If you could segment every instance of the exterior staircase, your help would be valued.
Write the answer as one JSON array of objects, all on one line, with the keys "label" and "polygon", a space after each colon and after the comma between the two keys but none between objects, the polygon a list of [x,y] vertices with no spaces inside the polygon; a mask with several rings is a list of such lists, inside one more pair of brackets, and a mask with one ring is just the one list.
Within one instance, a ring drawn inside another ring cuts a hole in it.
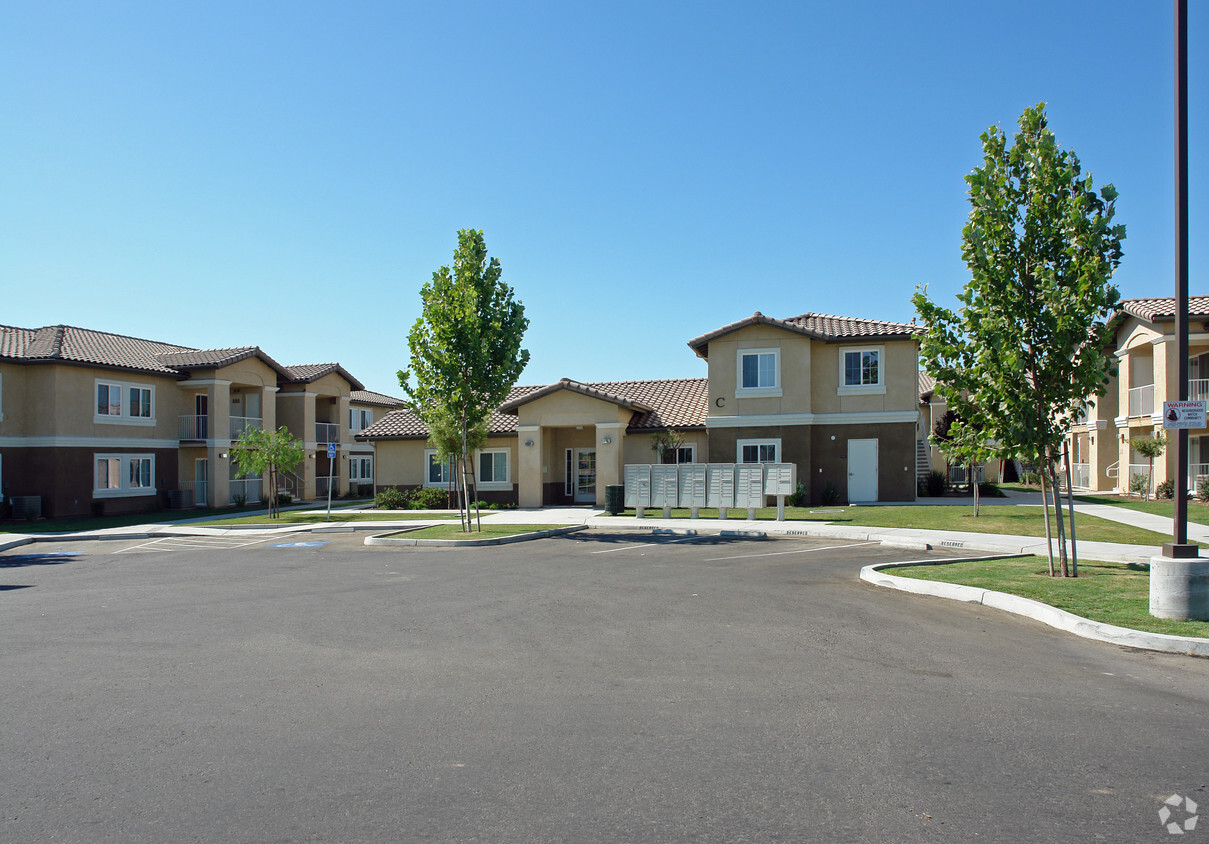
[{"label": "exterior staircase", "polygon": [[929,476],[932,470],[931,459],[931,452],[928,440],[917,440],[917,480],[926,480]]}]

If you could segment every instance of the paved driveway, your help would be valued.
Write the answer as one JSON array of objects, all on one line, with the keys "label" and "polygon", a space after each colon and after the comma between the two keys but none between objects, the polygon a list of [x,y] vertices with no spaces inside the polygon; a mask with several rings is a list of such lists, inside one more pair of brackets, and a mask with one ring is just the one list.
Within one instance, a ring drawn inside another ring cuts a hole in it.
[{"label": "paved driveway", "polygon": [[984,608],[876,589],[856,580],[861,563],[925,555],[848,542],[664,539],[592,532],[495,549],[364,549],[356,537],[336,535],[311,548],[221,547],[134,549],[136,542],[35,546],[41,556],[0,555],[0,785],[4,815],[0,838],[13,841],[731,841],[1168,840],[1157,819],[1161,799],[1178,791],[1208,807],[1209,661],[1133,652],[1076,638]]}]

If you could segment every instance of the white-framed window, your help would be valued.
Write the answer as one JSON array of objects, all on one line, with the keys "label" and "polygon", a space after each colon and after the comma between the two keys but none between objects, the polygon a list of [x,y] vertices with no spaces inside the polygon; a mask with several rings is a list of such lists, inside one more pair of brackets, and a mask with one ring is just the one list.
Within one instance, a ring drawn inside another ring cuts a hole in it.
[{"label": "white-framed window", "polygon": [[155,389],[153,385],[96,379],[94,383],[94,422],[146,425],[155,424]]},{"label": "white-framed window", "polygon": [[477,455],[478,473],[477,482],[481,489],[510,487],[509,474],[509,448],[501,449],[481,449]]},{"label": "white-framed window", "polygon": [[155,461],[154,454],[94,454],[94,497],[115,497],[152,495],[156,492],[154,479]]},{"label": "white-framed window", "polygon": [[740,463],[780,463],[781,447],[781,439],[741,439],[736,441],[736,460]]},{"label": "white-framed window", "polygon": [[424,486],[447,486],[450,478],[449,464],[448,460],[438,459],[435,449],[425,449],[425,467]]},{"label": "white-framed window", "polygon": [[351,432],[355,433],[365,429],[372,424],[372,411],[368,409],[354,408],[349,408],[349,428]]},{"label": "white-framed window", "polygon": [[373,460],[372,456],[353,455],[349,457],[348,463],[349,469],[348,475],[350,483],[370,483],[373,479]]},{"label": "white-framed window", "polygon": [[673,450],[665,451],[662,456],[662,463],[667,464],[679,464],[696,463],[695,456],[696,444],[682,445]]},{"label": "white-framed window", "polygon": [[884,346],[873,346],[869,347],[842,347],[839,351],[839,394],[885,394],[885,374],[884,370],[885,356]]},{"label": "white-framed window", "polygon": [[773,348],[766,349],[737,349],[736,397],[773,397],[781,395],[780,362],[780,350]]},{"label": "white-framed window", "polygon": [[564,491],[565,495],[570,496],[574,495],[574,480],[573,453],[573,449],[565,449],[565,478]]}]

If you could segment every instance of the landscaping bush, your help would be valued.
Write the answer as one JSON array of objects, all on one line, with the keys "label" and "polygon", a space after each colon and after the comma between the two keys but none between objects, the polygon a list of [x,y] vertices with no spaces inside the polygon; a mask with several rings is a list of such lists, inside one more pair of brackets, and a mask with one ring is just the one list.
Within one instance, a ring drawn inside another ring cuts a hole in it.
[{"label": "landscaping bush", "polygon": [[932,470],[923,482],[926,490],[925,495],[932,497],[936,497],[943,496],[948,488],[948,480],[946,474],[936,470]]},{"label": "landscaping bush", "polygon": [[1006,497],[995,482],[984,481],[979,484],[979,494],[983,497]]},{"label": "landscaping bush", "polygon": [[1209,503],[1209,479],[1206,479],[1199,482],[1196,489],[1196,497],[1200,502]]},{"label": "landscaping bush", "polygon": [[421,487],[412,491],[408,505],[408,509],[419,510],[447,509],[448,505],[448,494],[444,488],[436,487]]},{"label": "landscaping bush", "polygon": [[1041,486],[1041,478],[1039,472],[1032,470],[1026,470],[1021,477],[1021,483],[1028,485],[1037,486]]},{"label": "landscaping bush", "polygon": [[1174,482],[1171,480],[1165,480],[1156,486],[1155,494],[1156,498],[1169,499],[1174,499]]},{"label": "landscaping bush", "polygon": [[374,498],[374,504],[375,508],[393,510],[405,509],[408,505],[408,496],[403,491],[393,487],[381,490]]},{"label": "landscaping bush", "polygon": [[233,505],[238,509],[245,508],[247,501],[246,495],[237,494],[232,496]]},{"label": "landscaping bush", "polygon": [[808,501],[808,493],[803,482],[799,481],[797,485],[794,493],[786,498],[786,505],[793,507],[802,507],[807,505]]},{"label": "landscaping bush", "polygon": [[828,481],[825,486],[822,495],[822,503],[825,505],[834,505],[839,503],[841,499],[840,491],[832,482]]},{"label": "landscaping bush", "polygon": [[1141,497],[1147,497],[1149,493],[1149,480],[1146,475],[1140,474],[1135,474],[1130,476],[1128,488],[1129,494]]},{"label": "landscaping bush", "polygon": [[293,499],[292,493],[286,492],[279,492],[277,498],[277,502],[279,506],[292,504]]}]

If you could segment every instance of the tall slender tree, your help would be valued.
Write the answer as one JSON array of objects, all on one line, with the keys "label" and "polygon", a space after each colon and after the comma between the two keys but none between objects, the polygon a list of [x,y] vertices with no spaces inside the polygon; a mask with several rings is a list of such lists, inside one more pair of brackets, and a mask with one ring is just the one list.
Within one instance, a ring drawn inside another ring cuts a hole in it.
[{"label": "tall slender tree", "polygon": [[421,291],[423,311],[409,332],[410,368],[398,372],[399,382],[408,397],[410,409],[429,425],[453,418],[460,430],[461,492],[469,513],[469,487],[471,431],[485,425],[491,411],[502,403],[529,361],[529,352],[520,346],[529,323],[522,304],[514,298],[514,290],[501,279],[502,271],[498,258],[489,258],[482,230],[460,230],[451,266],[441,266]]},{"label": "tall slender tree", "polygon": [[[928,331],[921,343],[921,361],[951,408],[995,439],[1002,456],[1016,454],[1039,465],[1049,491],[1058,490],[1057,460],[1068,423],[1094,394],[1104,391],[1116,361],[1107,351],[1111,333],[1107,321],[1120,296],[1109,280],[1121,260],[1125,226],[1113,222],[1117,192],[1110,183],[1096,191],[1074,152],[1059,148],[1041,104],[1023,111],[1011,147],[1002,129],[993,126],[981,135],[984,164],[966,176],[971,210],[963,232],[963,256],[972,275],[953,310],[931,302],[922,288],[912,299]],[[1068,574],[1062,517],[1058,509],[1056,519],[1063,576]],[[1049,529],[1049,496],[1044,493],[1047,534]]]},{"label": "tall slender tree", "polygon": [[304,444],[293,437],[287,427],[283,426],[275,430],[265,430],[258,427],[247,427],[232,445],[230,452],[232,460],[240,474],[263,476],[267,475],[269,488],[267,497],[270,518],[279,518],[278,481],[280,471],[291,471],[305,459]]}]

